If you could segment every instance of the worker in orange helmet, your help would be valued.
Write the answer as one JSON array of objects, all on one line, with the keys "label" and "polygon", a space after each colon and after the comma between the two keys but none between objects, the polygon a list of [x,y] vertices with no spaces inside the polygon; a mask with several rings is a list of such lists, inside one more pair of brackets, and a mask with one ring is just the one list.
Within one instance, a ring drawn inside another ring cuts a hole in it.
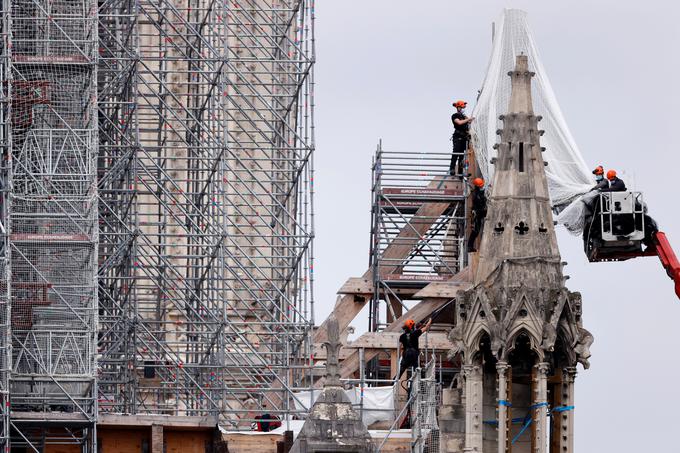
[{"label": "worker in orange helmet", "polygon": [[467,246],[469,252],[476,252],[475,242],[482,228],[487,212],[487,199],[484,187],[485,183],[482,178],[476,178],[472,181],[474,188],[472,194],[472,227]]},{"label": "worker in orange helmet", "polygon": [[400,379],[404,372],[408,369],[414,369],[418,367],[419,357],[419,338],[423,333],[428,331],[432,323],[432,317],[422,327],[418,328],[414,320],[408,319],[404,322],[403,327],[404,333],[399,337],[399,341],[402,347],[402,358],[399,373],[396,378],[396,380]]},{"label": "worker in orange helmet", "polygon": [[454,128],[454,133],[452,137],[453,147],[453,152],[449,172],[450,175],[462,175],[463,171],[463,166],[470,136],[469,130],[470,124],[474,119],[473,117],[468,118],[463,111],[467,105],[467,101],[458,100],[452,104],[456,108],[456,112],[451,117]]},{"label": "worker in orange helmet", "polygon": [[591,190],[601,190],[608,187],[608,183],[604,176],[604,169],[602,165],[598,165],[592,172],[595,176],[596,184]]},{"label": "worker in orange helmet", "polygon": [[611,169],[607,172],[606,176],[608,183],[608,187],[600,191],[612,192],[626,191],[627,189],[625,184],[623,180],[618,177],[616,171]]}]

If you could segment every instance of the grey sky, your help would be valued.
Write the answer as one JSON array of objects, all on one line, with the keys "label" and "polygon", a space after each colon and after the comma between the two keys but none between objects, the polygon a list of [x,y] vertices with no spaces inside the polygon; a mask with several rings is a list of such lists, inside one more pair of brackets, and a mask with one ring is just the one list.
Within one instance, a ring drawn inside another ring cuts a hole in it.
[{"label": "grey sky", "polygon": [[[489,55],[491,23],[505,6],[526,9],[545,67],[569,125],[587,163],[626,171],[628,185],[643,191],[651,212],[680,254],[680,228],[676,184],[680,170],[676,131],[679,120],[680,90],[677,83],[680,61],[678,54],[680,3],[668,1],[488,1],[317,0],[316,134],[316,317],[318,325],[329,313],[335,300],[335,292],[348,277],[359,276],[367,269],[370,213],[370,160],[379,137],[387,150],[441,151],[449,149],[451,101],[460,97],[473,102],[483,79]],[[673,286],[656,258],[644,258],[623,263],[589,264],[582,253],[580,239],[559,232],[562,256],[568,263],[569,289],[583,292],[585,325],[595,336],[590,370],[580,372],[577,382],[576,417],[576,444],[578,453],[679,452],[675,439],[680,392],[674,388],[680,368],[676,355],[680,347],[676,326],[680,320],[680,304],[673,293]],[[363,331],[366,324],[363,320],[352,323]]]}]

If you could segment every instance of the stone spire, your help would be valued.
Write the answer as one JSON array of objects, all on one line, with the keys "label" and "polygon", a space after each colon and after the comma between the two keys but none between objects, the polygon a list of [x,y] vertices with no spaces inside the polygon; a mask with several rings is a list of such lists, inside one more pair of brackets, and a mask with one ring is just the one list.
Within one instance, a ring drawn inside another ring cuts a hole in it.
[{"label": "stone spire", "polygon": [[509,104],[508,112],[533,114],[533,106],[531,90],[531,79],[535,74],[529,71],[528,60],[528,56],[521,55],[516,57],[516,68],[507,74],[511,77],[511,98]]},{"label": "stone spire", "polygon": [[529,72],[527,56],[521,55],[517,57],[515,69],[508,73],[512,81],[512,89],[508,113],[499,117],[503,122],[503,129],[499,131],[500,141],[496,146],[497,156],[494,160],[495,171],[491,187],[491,196],[480,249],[478,270],[475,282],[483,281],[503,261],[509,259],[529,259],[539,257],[559,261],[560,257],[554,227],[540,139],[543,132],[537,127],[541,118],[533,114],[531,90],[531,79],[535,73]]},{"label": "stone spire", "polygon": [[[459,294],[456,303],[456,321],[449,336],[454,346],[451,355],[461,358],[464,383],[460,399],[465,401],[464,450],[506,453],[512,442],[512,453],[547,453],[546,446],[549,442],[560,453],[573,453],[574,378],[577,362],[587,368],[592,335],[582,327],[580,294],[571,292],[565,287],[561,260],[554,228],[538,124],[541,118],[534,115],[531,94],[531,77],[527,56],[521,55],[516,57],[516,67],[510,72],[512,91],[507,113],[500,117],[504,127],[499,131],[498,156],[494,159],[495,169],[473,288]],[[512,422],[512,417],[531,417],[532,429],[522,430]],[[484,424],[495,411],[498,430],[483,429]]]}]

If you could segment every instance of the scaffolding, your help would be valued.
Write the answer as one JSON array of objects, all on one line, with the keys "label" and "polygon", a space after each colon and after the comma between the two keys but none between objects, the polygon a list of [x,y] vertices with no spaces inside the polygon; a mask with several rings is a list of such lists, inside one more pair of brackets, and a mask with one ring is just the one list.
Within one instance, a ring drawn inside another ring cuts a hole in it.
[{"label": "scaffolding", "polygon": [[449,177],[450,153],[391,151],[383,150],[380,142],[372,165],[372,219],[370,259],[373,279],[373,291],[369,311],[369,330],[374,332],[381,331],[411,308],[414,295],[431,282],[444,281],[459,273],[466,263],[465,243],[467,184],[459,177]]},{"label": "scaffolding", "polygon": [[95,442],[97,405],[96,363],[97,295],[97,223],[96,162],[97,145],[96,62],[97,34],[96,3],[90,0],[12,0],[5,2],[3,28],[8,31],[4,39],[5,64],[3,83],[7,104],[2,123],[4,152],[2,215],[7,234],[3,250],[8,265],[3,274],[10,279],[1,285],[10,302],[11,358],[9,369],[11,448],[23,448],[27,451],[43,451],[48,444],[75,444],[83,446],[82,451],[90,453]]},{"label": "scaffolding", "polygon": [[313,2],[295,0],[183,1],[113,0],[99,5],[99,221],[100,225],[99,286],[99,413],[150,414],[209,417],[231,429],[248,429],[257,415],[266,412],[282,417],[301,412],[292,404],[293,392],[311,387],[311,331],[313,324],[312,263],[313,211]]},{"label": "scaffolding", "polygon": [[423,369],[417,368],[411,379],[411,392],[415,393],[411,399],[410,417],[411,435],[411,450],[415,453],[440,453],[440,435],[438,423],[438,411],[441,401],[441,384],[437,379],[435,369],[436,361],[430,360]]},{"label": "scaffolding", "polygon": [[[11,328],[9,290],[9,274],[8,270],[9,258],[7,210],[8,202],[9,163],[10,147],[9,137],[10,127],[8,122],[9,102],[8,89],[10,85],[4,85],[0,90],[0,147],[2,155],[0,162],[0,449],[4,452],[9,451],[10,445],[10,408],[9,381],[11,361]],[[3,42],[7,42],[9,35],[9,1],[2,1],[0,12],[0,32],[2,36]],[[4,45],[0,47],[0,77],[4,80],[9,80],[10,63],[8,46]]]},{"label": "scaffolding", "polygon": [[307,412],[294,406],[292,393],[312,386],[313,267],[313,118],[314,2],[297,0],[177,1],[6,0],[2,4],[2,91],[0,115],[0,304],[0,361],[1,445],[40,452],[52,444],[80,444],[82,452],[97,452],[96,422],[105,413],[209,417],[232,428],[250,429],[250,422],[264,411],[283,417]]}]

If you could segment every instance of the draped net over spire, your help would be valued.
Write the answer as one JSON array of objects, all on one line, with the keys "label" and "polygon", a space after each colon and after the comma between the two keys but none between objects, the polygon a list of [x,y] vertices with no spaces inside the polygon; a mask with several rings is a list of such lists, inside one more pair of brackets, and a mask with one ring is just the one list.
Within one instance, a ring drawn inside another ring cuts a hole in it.
[{"label": "draped net over spire", "polygon": [[526,11],[506,9],[496,23],[491,57],[483,85],[472,115],[477,118],[472,124],[473,142],[480,170],[486,179],[490,179],[493,168],[489,161],[497,155],[494,146],[499,139],[496,133],[501,127],[499,117],[507,107],[511,92],[510,79],[507,75],[514,66],[516,56],[522,54],[529,56],[529,69],[536,74],[533,80],[532,93],[535,114],[544,117],[538,126],[545,131],[541,141],[546,150],[543,156],[548,165],[546,171],[552,207],[561,214],[556,219],[574,233],[580,233],[583,223],[581,195],[588,192],[594,184],[593,178],[569,130],[543,66],[528,24]]}]

